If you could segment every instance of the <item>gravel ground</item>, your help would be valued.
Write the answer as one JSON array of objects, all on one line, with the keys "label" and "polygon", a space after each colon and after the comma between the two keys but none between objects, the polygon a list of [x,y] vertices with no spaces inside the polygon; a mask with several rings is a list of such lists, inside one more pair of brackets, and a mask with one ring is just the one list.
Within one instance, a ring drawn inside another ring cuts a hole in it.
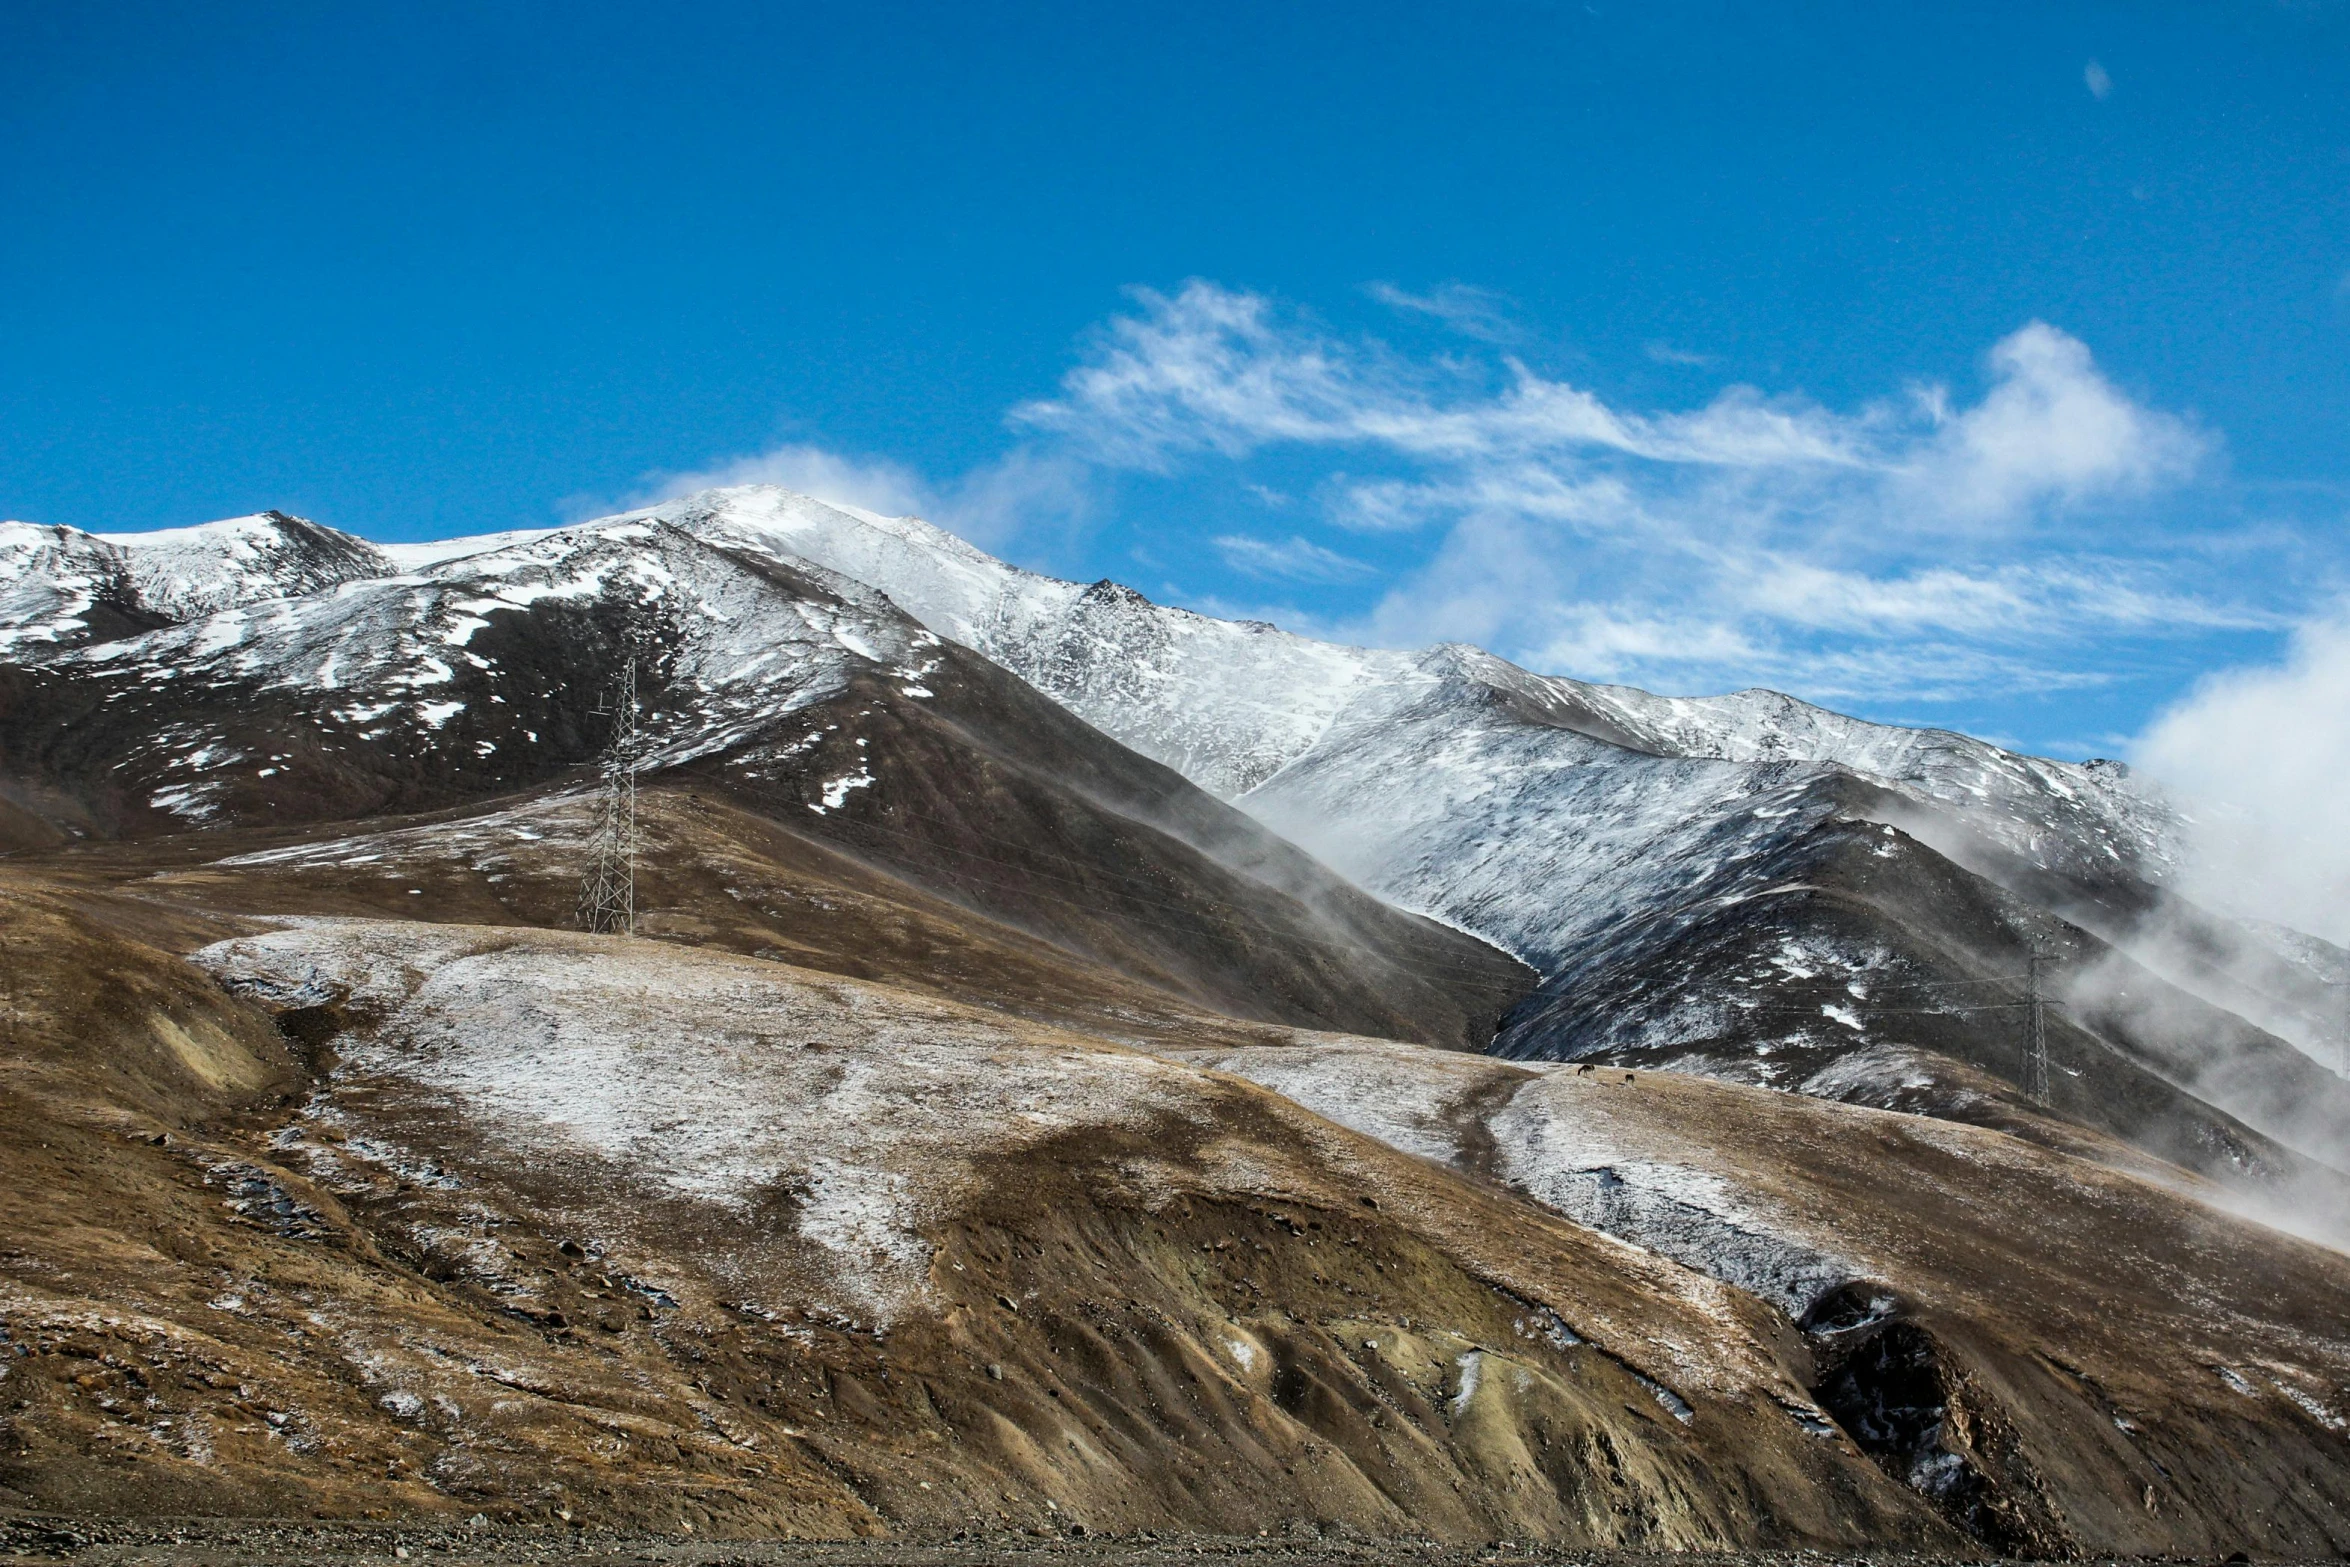
[{"label": "gravel ground", "polygon": [[[1307,1539],[1156,1534],[1116,1537],[999,1534],[937,1539],[848,1542],[701,1540],[688,1536],[547,1527],[483,1527],[248,1521],[130,1522],[29,1517],[0,1520],[0,1557],[96,1563],[152,1563],[159,1567],[250,1567],[318,1563],[352,1567],[484,1563],[672,1564],[677,1567],[979,1567],[996,1563],[1028,1563],[1035,1567],[1123,1567],[1222,1558],[1273,1567],[1731,1567],[1947,1567],[1949,1560],[1904,1554],[1591,1552],[1500,1540],[1481,1547],[1329,1535]],[[2191,1558],[2135,1558],[2135,1562],[2187,1562]]]}]

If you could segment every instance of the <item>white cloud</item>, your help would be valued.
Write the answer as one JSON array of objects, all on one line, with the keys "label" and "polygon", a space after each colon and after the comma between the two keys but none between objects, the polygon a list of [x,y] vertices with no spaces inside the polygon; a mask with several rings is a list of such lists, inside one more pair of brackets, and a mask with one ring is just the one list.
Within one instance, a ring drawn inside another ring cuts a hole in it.
[{"label": "white cloud", "polygon": [[933,502],[929,487],[910,470],[888,461],[853,459],[807,444],[790,444],[761,453],[730,459],[701,470],[660,476],[648,485],[636,504],[650,504],[718,487],[768,483],[823,501],[854,506],[892,517],[922,512]]},{"label": "white cloud", "polygon": [[999,546],[1022,532],[1083,520],[1093,501],[1087,467],[1067,456],[1021,446],[949,483],[934,483],[901,465],[883,460],[850,458],[810,444],[788,444],[760,453],[729,459],[699,470],[654,476],[628,503],[640,506],[725,486],[770,483],[829,503],[849,505],[888,516],[918,515],[982,546]]},{"label": "white cloud", "polygon": [[1061,437],[1099,463],[1164,472],[1179,455],[1209,452],[1236,458],[1277,444],[1358,445],[1434,462],[1487,462],[1593,452],[1696,464],[1856,464],[1868,461],[1872,419],[1839,419],[1797,401],[1767,399],[1749,388],[1733,388],[1701,410],[1650,417],[1620,413],[1587,391],[1540,376],[1515,360],[1505,360],[1506,384],[1499,391],[1473,383],[1458,366],[1408,362],[1373,344],[1342,342],[1280,320],[1267,299],[1194,280],[1173,296],[1137,289],[1138,313],[1115,318],[1100,335],[1088,360],[1064,376],[1061,397],[1021,405],[1014,422]]},{"label": "white cloud", "polygon": [[1095,506],[1093,475],[1085,465],[1066,454],[1040,451],[1030,446],[1016,446],[1004,455],[941,487],[926,516],[977,544],[993,546],[1083,524]]},{"label": "white cloud", "polygon": [[1211,541],[1227,564],[1247,575],[1265,579],[1324,584],[1361,580],[1376,574],[1375,567],[1294,535],[1284,541],[1270,541],[1248,536],[1226,534]]},{"label": "white cloud", "polygon": [[[1937,387],[1845,412],[1736,385],[1691,410],[1630,410],[1512,358],[1411,360],[1376,342],[1337,338],[1255,296],[1195,281],[1172,294],[1136,291],[1136,309],[1107,323],[1054,397],[1016,409],[1014,422],[1091,463],[1167,474],[1204,461],[1243,465],[1270,449],[1322,450],[1331,467],[1317,497],[1328,519],[1359,532],[1443,531],[1432,553],[1347,634],[1385,642],[1467,639],[1574,673],[1684,684],[1794,676],[1811,695],[1863,698],[1951,691],[1968,678],[2050,688],[2110,678],[2057,651],[2105,633],[2166,637],[2190,628],[2261,623],[2255,612],[2187,590],[2129,551],[2089,549],[2100,513],[2193,479],[2215,444],[2187,421],[2137,404],[2101,373],[2086,345],[2046,323],[2029,322],[1989,350],[1985,393],[1970,404]],[[1232,565],[1272,575],[1263,557],[1227,552]],[[1379,296],[1408,309],[1428,303],[1390,288]]]},{"label": "white cloud", "polygon": [[1565,481],[1594,459],[1627,458],[1656,464],[1807,476],[1844,469],[1876,477],[1889,501],[1971,520],[2011,520],[2031,506],[2137,492],[2187,476],[2207,454],[2208,442],[2184,421],[2138,407],[2100,374],[2085,345],[2045,323],[2031,322],[1995,346],[1988,358],[1994,385],[1979,405],[1956,411],[1939,388],[1920,395],[1907,418],[1884,406],[1842,416],[1801,400],[1734,386],[1694,411],[1642,415],[1612,407],[1592,393],[1504,359],[1501,385],[1478,384],[1454,363],[1412,364],[1373,344],[1343,342],[1279,319],[1267,299],[1194,281],[1172,296],[1137,290],[1140,311],[1110,322],[1087,361],[1067,374],[1059,398],[1022,405],[1015,422],[1061,437],[1099,463],[1163,471],[1182,454],[1214,453],[1233,459],[1281,444],[1368,448],[1454,469],[1453,479],[1482,483],[1504,468]]},{"label": "white cloud", "polygon": [[2134,761],[2195,806],[2199,861],[2190,890],[2228,907],[2350,944],[2350,604],[2302,628],[2281,664],[2233,670],[2208,679],[2160,717],[2134,747]]},{"label": "white cloud", "polygon": [[1398,311],[1434,318],[1461,335],[1497,344],[1515,341],[1523,335],[1509,315],[1507,298],[1493,291],[1455,282],[1444,284],[1424,294],[1414,294],[1385,282],[1371,284],[1366,291],[1375,299]]},{"label": "white cloud", "polygon": [[1914,470],[1914,493],[1961,518],[2011,518],[2043,499],[2074,503],[2096,498],[2140,493],[2187,478],[2208,454],[2209,442],[2181,419],[2139,408],[2097,371],[2087,346],[2047,324],[2033,321],[1998,344],[1989,358],[1997,381],[1980,405],[1952,415],[1940,395],[1928,398],[1928,408],[1944,424],[1939,437],[1924,450]]}]

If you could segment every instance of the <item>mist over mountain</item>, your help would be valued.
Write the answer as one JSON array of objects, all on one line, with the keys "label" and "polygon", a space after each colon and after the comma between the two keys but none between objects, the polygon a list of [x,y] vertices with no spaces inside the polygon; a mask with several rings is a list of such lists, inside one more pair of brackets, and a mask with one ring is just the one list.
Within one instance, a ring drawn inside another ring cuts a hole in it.
[{"label": "mist over mountain", "polygon": [[[1035,1528],[1361,1531],[1671,1547],[1907,1545],[2029,1554],[2350,1548],[2350,1337],[2344,1336],[2350,953],[2210,891],[2192,812],[2120,764],[2031,758],[1961,734],[1869,724],[1766,690],[1690,699],[1530,672],[1472,647],[1354,649],[1021,571],[928,524],[747,485],[556,529],[384,547],[279,512],[146,536],[0,524],[0,936],[11,957],[4,1312],[18,1355],[0,1498],[63,1511],[472,1515],[814,1534]],[[633,929],[583,934],[576,900],[619,775],[632,779]]]}]

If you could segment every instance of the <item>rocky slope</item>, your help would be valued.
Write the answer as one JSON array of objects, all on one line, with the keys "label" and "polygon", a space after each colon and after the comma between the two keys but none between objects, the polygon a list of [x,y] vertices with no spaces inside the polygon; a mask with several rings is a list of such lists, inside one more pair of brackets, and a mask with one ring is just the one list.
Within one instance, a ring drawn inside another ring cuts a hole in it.
[{"label": "rocky slope", "polygon": [[0,892],[12,987],[0,1097],[0,1316],[14,1349],[0,1438],[0,1496],[42,1511],[413,1517],[814,1535],[1004,1529],[1360,1532],[1668,1547],[1863,1546],[2023,1552],[2330,1553],[2350,1494],[2341,1256],[2226,1217],[2159,1167],[2084,1133],[2068,1149],[1752,1089],[1640,1073],[1635,1082],[1339,1035],[1172,1027],[1145,1052],[1095,1034],[676,942],[395,920],[226,920],[182,905],[179,885],[125,895],[11,874]]},{"label": "rocky slope", "polygon": [[[1673,1544],[1751,1538],[1943,1539],[1942,1526],[1853,1449],[1804,1436],[1782,1406],[1808,1402],[1763,1309],[1681,1269],[1424,1168],[1227,1077],[934,1000],[673,945],[504,929],[317,924],[208,947],[199,961],[280,1016],[282,1040],[258,1011],[48,896],[19,890],[9,934],[143,983],[98,1038],[185,1037],[146,1070],[142,1098],[89,1055],[54,1045],[110,1015],[65,966],[37,965],[20,1001],[9,1085],[5,1319],[16,1356],[0,1484],[48,1509],[473,1513],[824,1534],[991,1525],[1253,1529],[1285,1520],[1480,1538],[1502,1531]],[[1478,1389],[1457,1385],[1481,1345],[1494,1357]],[[1652,1387],[1701,1412],[1682,1422]]]},{"label": "rocky slope", "polygon": [[[1693,1078],[1472,1061],[1384,1043],[1333,1041],[1183,1052],[1185,1058],[1244,1076],[1392,1146],[1494,1179],[1540,1203],[1774,1302],[1803,1330],[1814,1351],[1813,1391],[1834,1421],[1968,1533],[2021,1555],[2059,1554],[2097,1536],[2102,1550],[2170,1550],[2189,1511],[2216,1549],[2239,1518],[2293,1515],[2327,1531],[2343,1502],[2294,1473],[2284,1453],[2341,1432],[2340,1371],[2316,1368],[2343,1352],[2339,1252],[2262,1238],[2203,1207],[2227,1194],[2093,1136],[2059,1150],[1926,1118],[1860,1111]],[[2246,1487],[2222,1501],[2209,1484]]]}]

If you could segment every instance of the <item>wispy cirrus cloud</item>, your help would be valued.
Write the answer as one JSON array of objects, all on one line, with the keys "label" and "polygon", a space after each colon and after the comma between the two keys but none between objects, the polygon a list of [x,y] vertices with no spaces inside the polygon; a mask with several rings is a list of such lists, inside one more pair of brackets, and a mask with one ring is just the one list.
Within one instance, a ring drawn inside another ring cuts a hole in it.
[{"label": "wispy cirrus cloud", "polygon": [[1243,535],[1222,535],[1210,541],[1229,566],[1245,575],[1263,579],[1312,584],[1351,582],[1377,576],[1377,567],[1295,535],[1285,540],[1271,541]]},{"label": "wispy cirrus cloud", "polygon": [[1681,349],[1661,340],[1653,340],[1644,345],[1643,353],[1652,361],[1661,364],[1691,367],[1709,367],[1718,362],[1717,356]]},{"label": "wispy cirrus cloud", "polygon": [[1366,291],[1373,298],[1399,312],[1431,318],[1460,334],[1494,344],[1508,344],[1525,336],[1511,313],[1509,300],[1497,292],[1452,281],[1418,295],[1386,282],[1370,284]]},{"label": "wispy cirrus cloud", "polygon": [[[1320,453],[1329,470],[1315,494],[1324,521],[1341,530],[1429,539],[1376,604],[1352,617],[1320,617],[1320,628],[1386,642],[1468,639],[1565,672],[1676,685],[1782,680],[1824,697],[1926,697],[1974,680],[2055,689],[2109,678],[2081,649],[2113,633],[2159,638],[2198,628],[2273,628],[2282,616],[2182,579],[2157,550],[2116,546],[2116,509],[2164,497],[2211,468],[2219,443],[2191,420],[2141,404],[2114,385],[2082,342],[2046,323],[2028,322],[1987,350],[1985,391],[1971,402],[1928,384],[1847,411],[1737,385],[1688,410],[1631,410],[1510,356],[1409,358],[1374,340],[1333,336],[1262,296],[1197,282],[1171,294],[1137,290],[1136,308],[1101,327],[1054,397],[1022,405],[1011,418],[1029,437],[1098,467],[1162,475]],[[1263,557],[1217,545],[1234,568],[1271,578]]]}]

